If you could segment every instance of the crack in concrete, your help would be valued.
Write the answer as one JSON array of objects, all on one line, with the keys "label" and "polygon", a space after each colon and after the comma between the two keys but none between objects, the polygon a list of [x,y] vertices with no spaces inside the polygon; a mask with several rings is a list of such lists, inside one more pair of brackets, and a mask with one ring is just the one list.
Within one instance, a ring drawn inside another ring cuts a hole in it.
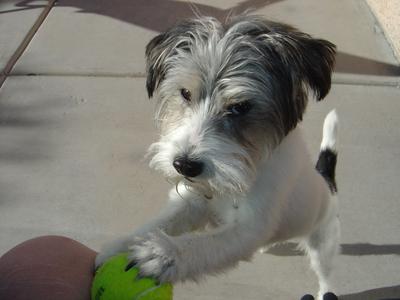
[{"label": "crack in concrete", "polygon": [[18,60],[22,55],[26,49],[44,21],[53,7],[57,0],[49,0],[49,1],[33,25],[24,38],[19,46],[11,57],[8,62],[4,68],[1,72],[0,77],[0,89],[7,78]]},{"label": "crack in concrete", "polygon": [[[335,73],[332,79],[332,84],[344,85],[365,86],[371,86],[394,87],[400,88],[400,77],[388,76],[370,76],[339,74]],[[86,73],[80,72],[75,73],[59,72],[51,72],[41,73],[35,72],[37,73],[16,73],[8,74],[8,77],[81,77],[86,78],[90,77],[97,78],[113,78],[117,79],[124,78],[130,78],[135,79],[146,78],[146,74],[144,72],[132,73],[123,73],[101,72],[92,73],[90,72]]]}]

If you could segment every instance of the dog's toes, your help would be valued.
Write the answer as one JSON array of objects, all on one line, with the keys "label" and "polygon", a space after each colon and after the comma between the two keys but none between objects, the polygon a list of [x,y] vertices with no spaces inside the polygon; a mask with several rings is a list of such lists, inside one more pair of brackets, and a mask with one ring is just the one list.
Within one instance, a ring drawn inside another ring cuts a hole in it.
[{"label": "dog's toes", "polygon": [[94,276],[95,274],[96,276],[97,272],[101,266],[94,266],[92,270]]},{"label": "dog's toes", "polygon": [[338,298],[334,293],[330,292],[329,292],[325,294],[324,293],[323,300],[338,300]]},{"label": "dog's toes", "polygon": [[125,268],[125,272],[126,272],[133,268],[137,265],[137,262],[135,261],[131,261]]},{"label": "dog's toes", "polygon": [[312,295],[308,294],[304,295],[300,300],[314,300],[314,297]]}]

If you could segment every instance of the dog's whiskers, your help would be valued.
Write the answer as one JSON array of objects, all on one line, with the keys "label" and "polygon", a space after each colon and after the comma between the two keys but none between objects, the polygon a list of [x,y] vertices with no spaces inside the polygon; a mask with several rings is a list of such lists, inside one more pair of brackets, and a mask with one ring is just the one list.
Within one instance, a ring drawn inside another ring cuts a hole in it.
[{"label": "dog's whiskers", "polygon": [[179,195],[182,200],[184,200],[183,196],[180,194],[179,189],[179,185],[180,181],[178,181],[175,186],[176,193]]}]

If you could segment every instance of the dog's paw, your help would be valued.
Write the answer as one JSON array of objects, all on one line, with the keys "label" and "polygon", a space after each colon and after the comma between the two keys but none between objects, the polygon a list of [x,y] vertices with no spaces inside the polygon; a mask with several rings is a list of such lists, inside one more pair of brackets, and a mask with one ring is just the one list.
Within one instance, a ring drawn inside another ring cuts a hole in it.
[{"label": "dog's paw", "polygon": [[178,255],[178,247],[174,243],[171,237],[161,232],[160,232],[150,234],[147,238],[139,238],[135,240],[133,245],[129,248],[131,251],[129,258],[131,262],[130,266],[138,267],[140,271],[139,275],[143,277],[152,277],[160,282],[174,282],[180,279],[178,275],[179,258]]},{"label": "dog's paw", "polygon": [[338,300],[338,298],[334,293],[330,292],[326,293],[323,296],[323,300]]}]

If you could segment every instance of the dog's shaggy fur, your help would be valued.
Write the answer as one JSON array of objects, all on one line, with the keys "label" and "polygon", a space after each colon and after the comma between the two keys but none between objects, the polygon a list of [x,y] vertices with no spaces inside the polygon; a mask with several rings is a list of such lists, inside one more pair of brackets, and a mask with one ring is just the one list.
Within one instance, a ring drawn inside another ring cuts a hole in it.
[{"label": "dog's shaggy fur", "polygon": [[316,169],[310,160],[301,132],[297,125],[301,120],[307,104],[309,90],[320,101],[330,90],[335,48],[330,42],[314,38],[287,25],[268,21],[256,16],[242,16],[223,24],[213,18],[203,17],[183,22],[152,39],[146,48],[147,66],[147,92],[157,100],[156,118],[161,134],[161,139],[150,147],[151,166],[162,173],[175,184],[169,195],[169,204],[160,216],[130,235],[106,246],[96,260],[97,266],[110,256],[123,251],[131,251],[131,258],[140,268],[142,275],[152,276],[162,281],[196,280],[207,274],[215,274],[232,267],[242,260],[249,260],[255,251],[261,247],[299,237],[311,259],[311,263],[318,276],[320,285],[319,298],[330,289],[329,278],[333,258],[338,251],[339,227],[334,173],[336,160],[335,143],[337,116],[333,111],[326,118],[319,162]]}]

